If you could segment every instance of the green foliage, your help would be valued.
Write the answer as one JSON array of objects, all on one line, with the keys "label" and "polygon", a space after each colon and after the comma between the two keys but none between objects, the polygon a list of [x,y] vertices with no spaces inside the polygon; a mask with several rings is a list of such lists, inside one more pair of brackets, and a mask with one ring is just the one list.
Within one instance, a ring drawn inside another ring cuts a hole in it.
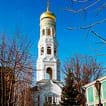
[{"label": "green foliage", "polygon": [[74,76],[72,72],[70,71],[72,70],[68,70],[67,75],[66,73],[65,84],[62,90],[62,94],[61,103],[60,101],[61,106],[72,106],[77,105],[78,106],[80,103],[77,98],[79,94],[79,93],[76,88],[76,86],[74,80]]}]

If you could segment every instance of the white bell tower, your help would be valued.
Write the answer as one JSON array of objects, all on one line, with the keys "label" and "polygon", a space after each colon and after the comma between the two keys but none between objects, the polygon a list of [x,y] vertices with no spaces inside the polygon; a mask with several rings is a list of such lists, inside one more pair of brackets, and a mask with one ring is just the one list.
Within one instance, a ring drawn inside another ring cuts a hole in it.
[{"label": "white bell tower", "polygon": [[59,60],[57,56],[57,48],[56,33],[56,17],[51,11],[50,13],[49,7],[49,3],[48,3],[46,12],[42,13],[40,17],[40,38],[38,44],[38,56],[37,63],[36,67],[37,65],[36,79],[37,77],[36,81],[38,81],[46,79],[56,80],[60,80],[60,65]]}]

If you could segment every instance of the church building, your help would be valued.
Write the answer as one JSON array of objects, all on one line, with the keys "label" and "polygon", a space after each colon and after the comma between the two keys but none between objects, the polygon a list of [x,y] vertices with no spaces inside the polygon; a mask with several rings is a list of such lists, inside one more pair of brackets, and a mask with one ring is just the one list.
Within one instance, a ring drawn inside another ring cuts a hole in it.
[{"label": "church building", "polygon": [[38,55],[36,67],[36,85],[33,89],[34,105],[35,106],[58,106],[61,99],[62,86],[63,84],[60,80],[60,64],[57,53],[58,49],[58,47],[56,37],[56,16],[50,11],[49,7],[49,3],[48,2],[47,9],[47,10],[41,14],[40,19],[40,36],[38,44]]}]

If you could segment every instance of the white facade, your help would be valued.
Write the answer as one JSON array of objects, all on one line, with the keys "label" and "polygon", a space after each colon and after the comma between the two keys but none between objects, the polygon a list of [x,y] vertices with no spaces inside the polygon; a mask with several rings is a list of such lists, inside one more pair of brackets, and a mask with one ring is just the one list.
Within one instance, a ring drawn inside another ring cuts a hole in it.
[{"label": "white facade", "polygon": [[40,18],[40,38],[38,44],[38,53],[37,66],[37,70],[36,77],[37,77],[36,81],[39,81],[43,79],[47,79],[60,80],[60,74],[59,65],[59,61],[57,55],[57,48],[56,33],[56,18],[54,14],[49,11],[47,11],[43,13]]},{"label": "white facade", "polygon": [[[90,83],[84,86],[84,87],[86,91],[85,93],[86,97],[86,102],[87,106],[98,106],[99,102],[99,99],[97,90],[95,86],[96,81],[94,81]],[[106,106],[106,76],[103,77],[97,80],[100,81],[101,85],[101,100],[102,106]]]},{"label": "white facade", "polygon": [[50,106],[51,106],[55,104],[55,106],[59,106],[59,102],[61,101],[61,97],[62,87],[62,83],[57,81],[49,80],[44,80],[37,82],[37,89],[39,90],[34,91],[33,95],[34,97],[34,106],[49,106],[50,103]]},{"label": "white facade", "polygon": [[56,33],[56,18],[54,14],[47,9],[47,11],[42,14],[41,13],[40,22],[40,38],[38,44],[38,56],[36,68],[36,80],[37,82],[35,87],[33,87],[33,91],[34,91],[33,95],[34,99],[34,106],[53,106],[51,105],[59,106],[59,103],[61,99],[61,95],[63,83],[61,82],[60,81],[60,63],[57,54],[57,48]]}]

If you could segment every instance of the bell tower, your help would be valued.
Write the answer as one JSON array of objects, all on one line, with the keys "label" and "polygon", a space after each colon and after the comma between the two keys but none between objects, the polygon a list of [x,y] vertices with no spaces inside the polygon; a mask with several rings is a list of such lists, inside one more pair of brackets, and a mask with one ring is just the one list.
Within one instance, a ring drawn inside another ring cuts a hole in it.
[{"label": "bell tower", "polygon": [[60,65],[59,60],[57,55],[57,51],[58,47],[57,49],[58,44],[57,46],[56,35],[56,17],[50,10],[50,4],[48,1],[47,6],[46,12],[42,13],[40,17],[40,38],[38,44],[38,55],[36,67],[36,81],[38,81],[46,79],[56,80],[60,80]]}]

